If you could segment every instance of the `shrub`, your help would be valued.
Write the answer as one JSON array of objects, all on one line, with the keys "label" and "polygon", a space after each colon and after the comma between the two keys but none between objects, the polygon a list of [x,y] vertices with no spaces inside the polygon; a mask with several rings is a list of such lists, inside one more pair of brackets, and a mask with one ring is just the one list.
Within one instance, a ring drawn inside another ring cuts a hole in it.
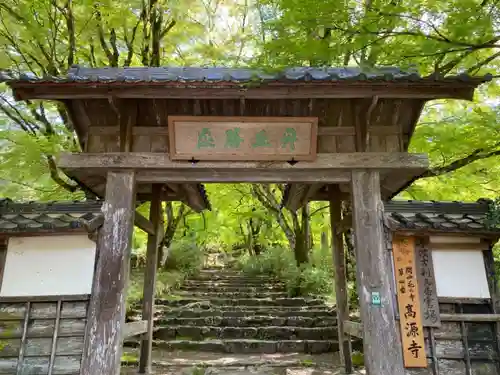
[{"label": "shrub", "polygon": [[261,275],[263,274],[275,277],[285,283],[287,291],[290,295],[300,295],[315,294],[328,295],[332,293],[334,284],[333,277],[332,262],[328,250],[317,249],[313,249],[310,255],[310,263],[297,267],[292,250],[280,247],[275,247],[264,250],[259,256],[251,256],[246,254],[239,258],[238,267],[245,273],[251,275]]},{"label": "shrub", "polygon": [[[187,275],[178,271],[167,271],[159,270],[157,274],[157,278],[155,286],[155,297],[161,297],[180,287]],[[143,295],[144,275],[145,269],[135,269],[131,272],[127,296],[127,310],[133,306],[141,300]]]},{"label": "shrub", "polygon": [[168,255],[164,265],[164,270],[169,271],[176,270],[188,275],[195,273],[203,266],[204,260],[204,252],[195,244],[188,242],[176,242],[171,245],[168,251]]},{"label": "shrub", "polygon": [[[174,290],[179,288],[185,279],[189,276],[197,272],[203,265],[204,260],[203,251],[195,245],[187,242],[179,242],[171,245],[168,256],[164,267],[157,272],[157,278],[155,286],[155,295],[158,297],[163,297],[169,294]],[[130,280],[127,297],[127,306],[130,308],[142,299],[143,291],[144,274],[145,270],[143,267],[131,268]],[[136,265],[140,265],[145,264],[145,261],[141,263],[137,259],[144,257],[142,253],[138,252],[136,258]]]},{"label": "shrub", "polygon": [[302,274],[300,286],[301,292],[305,294],[313,294],[328,295],[333,292],[333,273],[328,271],[326,268],[322,268],[313,266],[307,266],[302,268]]}]

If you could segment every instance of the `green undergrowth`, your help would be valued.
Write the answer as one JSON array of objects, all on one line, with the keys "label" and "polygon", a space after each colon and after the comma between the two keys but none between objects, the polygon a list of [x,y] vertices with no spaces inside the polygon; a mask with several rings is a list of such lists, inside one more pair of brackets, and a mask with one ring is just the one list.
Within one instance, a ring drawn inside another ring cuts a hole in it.
[{"label": "green undergrowth", "polygon": [[287,291],[290,296],[314,295],[321,295],[330,297],[334,295],[334,276],[330,251],[327,249],[315,248],[311,251],[309,263],[297,266],[295,261],[293,252],[289,249],[279,247],[275,247],[264,250],[259,256],[251,256],[247,254],[240,257],[237,265],[246,275],[269,275],[274,277],[285,284]]},{"label": "green undergrowth", "polygon": [[[175,290],[180,287],[186,276],[183,272],[177,271],[170,271],[158,270],[155,288],[155,296],[159,298],[167,296]],[[133,269],[130,278],[130,283],[127,298],[127,307],[130,307],[136,304],[141,300],[143,295],[144,275],[144,269]]]},{"label": "green undergrowth", "polygon": [[202,268],[204,261],[204,250],[196,245],[186,241],[182,241],[171,244],[164,267],[164,271],[180,271],[187,275],[191,275],[197,273]]},{"label": "green undergrowth", "polygon": [[497,283],[497,287],[500,288],[500,242],[497,242],[494,246],[493,248],[494,264],[496,279]]},{"label": "green undergrowth", "polygon": [[[155,288],[155,296],[158,298],[177,298],[173,292],[179,288],[187,277],[194,275],[202,268],[204,260],[203,250],[195,245],[185,242],[173,243],[168,252],[168,256],[164,267],[157,271],[157,278]],[[144,276],[145,268],[133,268],[131,272],[127,300],[127,309],[141,301],[143,294]],[[142,251],[137,254],[138,257],[144,256]]]}]

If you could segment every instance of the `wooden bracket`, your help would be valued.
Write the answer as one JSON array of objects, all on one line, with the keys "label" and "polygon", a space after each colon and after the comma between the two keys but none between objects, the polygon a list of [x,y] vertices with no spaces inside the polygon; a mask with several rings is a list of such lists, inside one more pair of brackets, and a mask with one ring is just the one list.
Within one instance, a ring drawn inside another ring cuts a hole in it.
[{"label": "wooden bracket", "polygon": [[141,321],[130,322],[125,324],[123,331],[123,339],[125,339],[139,335],[140,335],[147,332],[147,325],[148,321],[146,320],[139,320]]},{"label": "wooden bracket", "polygon": [[121,100],[119,103],[119,107],[121,110],[118,114],[118,118],[120,133],[120,152],[132,152],[133,134],[133,128],[136,123],[137,119],[137,101]]},{"label": "wooden bracket", "polygon": [[139,228],[149,234],[154,234],[156,233],[156,229],[151,221],[150,221],[142,215],[136,211],[134,217],[134,224]]},{"label": "wooden bracket", "polygon": [[344,322],[344,328],[346,333],[351,336],[363,339],[363,327],[362,323],[359,323],[348,320]]}]

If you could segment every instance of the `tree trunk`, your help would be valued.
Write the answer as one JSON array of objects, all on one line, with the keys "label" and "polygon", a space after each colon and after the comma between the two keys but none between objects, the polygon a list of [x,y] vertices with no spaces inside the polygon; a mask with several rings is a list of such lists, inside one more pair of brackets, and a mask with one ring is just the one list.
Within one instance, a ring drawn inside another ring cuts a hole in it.
[{"label": "tree trunk", "polygon": [[167,225],[165,229],[165,233],[162,241],[159,246],[158,263],[158,268],[165,268],[166,262],[164,251],[165,248],[169,248],[173,240],[178,226],[181,220],[185,219],[186,211],[186,207],[183,203],[179,208],[176,215],[175,214],[173,209],[172,202],[167,202],[166,207]]},{"label": "tree trunk", "polygon": [[321,234],[321,249],[323,250],[327,250],[329,247],[328,235],[327,233],[323,231]]},{"label": "tree trunk", "polygon": [[308,263],[309,259],[309,250],[307,246],[307,239],[305,231],[305,228],[301,226],[297,216],[295,216],[293,221],[294,225],[294,235],[295,239],[293,249],[296,262],[299,267],[304,263]]},{"label": "tree trunk", "polygon": [[312,247],[312,236],[310,222],[310,216],[309,205],[307,202],[306,205],[301,209],[302,213],[302,229],[304,233],[304,237],[305,245],[308,252]]},{"label": "tree trunk", "polygon": [[250,219],[250,234],[251,238],[252,250],[256,256],[260,255],[261,251],[261,247],[259,243],[259,236],[261,228],[261,220],[258,219],[254,220]]},{"label": "tree trunk", "polygon": [[[354,230],[350,229],[344,233],[344,241],[346,249],[345,255],[346,277],[348,284],[352,285],[352,291],[349,297],[349,305],[354,307],[355,309],[359,307],[359,303],[357,290],[356,277],[356,265],[355,250],[353,238],[353,231]],[[344,200],[342,208],[342,216],[344,217],[352,215],[352,209],[351,202],[345,201]]]},{"label": "tree trunk", "polygon": [[299,267],[303,264],[308,263],[309,259],[309,253],[303,233],[296,233],[296,241],[294,251],[295,258],[296,262]]},{"label": "tree trunk", "polygon": [[[173,215],[172,202],[166,202],[165,209],[167,227],[164,229],[165,233],[164,237],[162,241],[159,245],[157,261],[157,267],[158,269],[162,267],[164,255],[165,242],[168,241],[167,236],[168,228],[173,220]],[[170,245],[171,239],[170,240],[168,246]]]}]

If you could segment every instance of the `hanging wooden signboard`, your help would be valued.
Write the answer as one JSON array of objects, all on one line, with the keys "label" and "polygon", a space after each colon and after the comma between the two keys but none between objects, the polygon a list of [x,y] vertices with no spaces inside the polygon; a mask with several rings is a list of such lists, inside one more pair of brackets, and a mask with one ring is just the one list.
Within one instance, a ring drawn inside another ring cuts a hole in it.
[{"label": "hanging wooden signboard", "polygon": [[317,131],[317,118],[303,117],[216,117],[188,116],[170,116],[168,120],[170,149],[170,156],[172,160],[252,161],[313,161],[316,157]]},{"label": "hanging wooden signboard", "polygon": [[421,313],[417,275],[415,260],[415,238],[411,237],[394,237],[393,242],[393,253],[400,320],[404,362],[406,368],[420,368],[427,367],[424,336]]},{"label": "hanging wooden signboard", "polygon": [[417,276],[422,313],[423,327],[440,327],[441,325],[438,299],[433,265],[432,252],[425,245],[419,244],[416,247],[416,262]]}]

